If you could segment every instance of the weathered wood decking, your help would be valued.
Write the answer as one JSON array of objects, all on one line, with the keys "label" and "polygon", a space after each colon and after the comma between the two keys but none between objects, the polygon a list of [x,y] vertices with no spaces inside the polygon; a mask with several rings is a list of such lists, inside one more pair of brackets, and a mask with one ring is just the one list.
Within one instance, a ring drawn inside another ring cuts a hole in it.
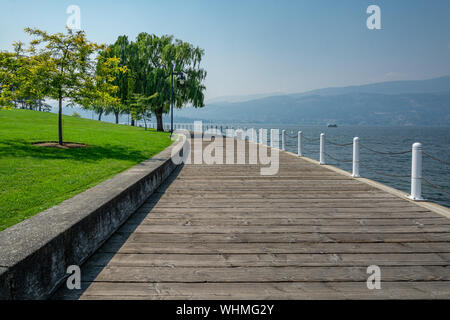
[{"label": "weathered wood decking", "polygon": [[[375,187],[291,154],[280,152],[280,171],[274,176],[260,176],[259,165],[186,165],[176,172],[129,220],[82,268],[83,289],[70,291],[62,289],[54,298],[109,299],[311,299],[378,298],[450,298],[450,219]],[[368,266],[373,264],[381,267],[381,290],[368,290],[366,284]]]}]

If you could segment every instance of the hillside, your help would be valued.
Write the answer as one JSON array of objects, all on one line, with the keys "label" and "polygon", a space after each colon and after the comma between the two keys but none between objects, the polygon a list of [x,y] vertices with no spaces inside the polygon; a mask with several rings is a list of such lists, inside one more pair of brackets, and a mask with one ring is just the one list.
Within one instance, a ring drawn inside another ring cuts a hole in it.
[{"label": "hillside", "polygon": [[200,120],[224,122],[288,123],[317,124],[325,124],[329,122],[352,125],[409,125],[448,126],[450,122],[450,77],[444,77],[428,80],[386,82],[368,85],[337,88],[327,88],[299,94],[279,95],[246,101],[230,103],[231,102],[214,103],[208,104],[205,108],[196,110],[192,108],[177,111],[175,116]]},{"label": "hillside", "polygon": [[450,93],[450,76],[436,78],[423,80],[410,80],[394,81],[382,82],[364,85],[340,87],[334,87],[314,90],[303,93],[292,94],[293,97],[296,97],[312,95],[339,95],[353,93],[366,93],[389,94],[407,94],[430,93]]}]

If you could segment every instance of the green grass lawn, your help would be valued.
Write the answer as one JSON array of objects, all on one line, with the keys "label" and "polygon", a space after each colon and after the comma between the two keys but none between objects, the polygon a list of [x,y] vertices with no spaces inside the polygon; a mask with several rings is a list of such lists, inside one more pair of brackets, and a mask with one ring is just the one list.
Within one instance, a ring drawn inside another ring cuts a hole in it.
[{"label": "green grass lawn", "polygon": [[114,124],[67,116],[63,117],[64,141],[88,144],[88,148],[69,149],[47,148],[32,145],[33,142],[46,141],[57,141],[57,114],[23,110],[0,110],[0,231],[20,222],[77,194],[157,154],[171,144],[170,134],[158,132],[152,129],[146,131],[142,128]]}]

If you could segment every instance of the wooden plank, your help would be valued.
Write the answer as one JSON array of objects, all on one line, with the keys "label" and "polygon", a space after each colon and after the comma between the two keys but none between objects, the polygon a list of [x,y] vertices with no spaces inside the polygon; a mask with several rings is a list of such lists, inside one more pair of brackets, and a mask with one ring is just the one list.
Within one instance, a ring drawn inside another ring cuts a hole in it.
[{"label": "wooden plank", "polygon": [[366,184],[350,179],[328,179],[325,178],[321,179],[302,179],[290,180],[288,179],[284,180],[280,179],[274,180],[259,180],[249,181],[252,179],[247,179],[239,181],[226,179],[213,182],[206,180],[189,179],[179,180],[175,180],[168,188],[184,187],[186,186],[203,187],[214,186],[220,183],[220,187],[229,187],[229,188],[246,186],[253,187],[285,187],[285,189],[289,189],[290,187],[303,186],[322,186],[320,185],[329,186],[366,186]]},{"label": "wooden plank", "polygon": [[256,210],[239,208],[229,209],[230,208],[209,210],[205,209],[179,208],[175,210],[172,208],[163,208],[153,209],[148,208],[141,209],[133,216],[138,219],[147,217],[152,218],[159,218],[178,219],[182,218],[193,219],[245,219],[250,218],[259,219],[270,218],[293,219],[353,219],[357,220],[362,219],[408,219],[431,218],[440,218],[440,216],[431,212],[425,211],[410,212],[406,211],[392,212],[377,210],[379,211],[367,209],[365,213],[362,209],[348,211],[344,209],[318,210],[309,209],[301,210],[297,209],[269,210]]},{"label": "wooden plank", "polygon": [[[82,271],[82,281],[135,282],[252,282],[309,282],[326,281],[330,282],[343,281],[367,281],[367,266],[361,267],[329,266],[323,267],[223,267],[209,268],[189,267],[129,267],[115,266],[99,267],[95,266]],[[450,266],[383,266],[381,269],[383,282],[392,281],[450,281]]]},{"label": "wooden plank", "polygon": [[151,233],[164,233],[181,234],[204,233],[227,234],[239,234],[252,233],[256,234],[279,233],[301,233],[305,234],[312,233],[346,233],[358,234],[363,233],[368,234],[375,233],[379,234],[384,233],[395,233],[399,234],[408,233],[447,233],[449,225],[405,226],[366,226],[360,225],[357,229],[353,226],[344,226],[336,225],[330,226],[326,225],[320,226],[279,226],[275,225],[257,226],[245,226],[199,225],[195,226],[191,225],[163,225],[145,224],[137,225],[127,224],[118,230],[121,232]]},{"label": "wooden plank", "polygon": [[450,298],[447,282],[384,282],[381,290],[367,290],[366,284],[358,282],[322,283],[263,283],[174,283],[168,284],[164,283],[144,284],[140,283],[126,284],[103,282],[91,287],[87,290],[83,299],[91,299],[97,295],[102,299],[118,296],[148,299],[168,298],[177,299],[303,299],[378,299],[386,298],[399,299]]},{"label": "wooden plank", "polygon": [[193,213],[197,215],[203,214],[226,213],[236,216],[240,216],[240,214],[250,214],[255,217],[259,215],[268,216],[271,211],[273,213],[272,217],[288,216],[295,217],[295,213],[300,217],[302,213],[306,217],[352,217],[366,217],[370,215],[380,218],[391,217],[408,217],[412,218],[417,217],[425,218],[436,217],[443,217],[439,215],[421,207],[415,208],[399,207],[394,209],[390,208],[375,207],[357,208],[353,207],[343,208],[335,208],[331,207],[325,208],[319,208],[303,207],[270,209],[264,208],[255,208],[249,207],[243,208],[239,206],[228,208],[218,207],[213,210],[206,208],[177,207],[175,211],[173,207],[163,207],[143,206],[136,213],[148,213],[151,209],[152,214],[163,213],[180,214],[189,213]]},{"label": "wooden plank", "polygon": [[342,218],[344,219],[328,218],[317,219],[311,218],[257,218],[218,219],[206,218],[192,218],[192,219],[180,217],[176,218],[171,218],[153,217],[151,214],[142,219],[142,216],[132,217],[127,221],[127,225],[134,225],[138,224],[149,225],[170,225],[174,226],[178,225],[203,226],[201,225],[222,227],[223,226],[359,226],[423,226],[427,225],[440,226],[450,225],[450,220],[445,218],[420,218],[416,219],[404,218],[382,219],[375,218],[371,219],[358,219]]},{"label": "wooden plank", "polygon": [[195,218],[191,219],[182,217],[176,218],[157,218],[149,214],[142,221],[142,217],[133,217],[126,223],[131,225],[138,224],[165,225],[177,225],[182,226],[186,225],[195,226],[241,226],[359,226],[426,226],[424,225],[441,226],[450,225],[450,219],[435,217],[437,218],[413,219],[407,218],[379,219],[375,218],[371,219],[356,219],[342,218],[344,219],[328,218],[317,219],[309,218],[260,218],[258,219],[252,218],[222,219],[202,218]]},{"label": "wooden plank", "polygon": [[98,251],[104,253],[144,253],[167,254],[173,253],[200,254],[210,254],[215,253],[232,254],[253,253],[257,254],[262,253],[285,254],[289,253],[293,254],[300,253],[315,254],[319,253],[323,254],[366,253],[450,253],[450,245],[446,242],[417,242],[387,243],[290,243],[272,243],[268,242],[250,243],[235,243],[213,242],[201,243],[171,242],[169,246],[166,242],[148,242],[150,243],[128,241],[124,243],[123,239],[115,236],[104,244]]},{"label": "wooden plank", "polygon": [[[267,282],[261,283],[136,283],[98,282],[88,288],[81,299],[206,299],[246,299],[250,300],[255,299],[387,299],[450,299],[450,293],[447,282],[425,282],[383,282],[380,290],[368,290],[365,282],[353,282],[301,283],[297,282],[285,283]],[[87,285],[82,282],[83,287]]]},{"label": "wooden plank", "polygon": [[[384,282],[379,290],[368,290],[365,282],[328,282],[324,283],[310,282],[303,282],[279,283],[275,282],[255,283],[129,283],[107,282],[95,282],[95,286],[88,282],[81,282],[82,290],[68,290],[60,293],[55,299],[79,299],[81,294],[81,300],[125,300],[130,299],[134,300],[171,299],[183,300],[188,299],[218,299],[222,300],[237,299],[255,300],[260,299],[384,299],[450,299],[450,293],[448,289],[448,282],[430,281],[423,281],[419,282]],[[79,291],[85,291],[82,295]]]},{"label": "wooden plank", "polygon": [[[392,208],[397,207],[405,207],[404,202],[397,199],[383,199],[379,200],[367,199],[304,199],[300,198],[294,199],[289,199],[279,198],[277,199],[234,199],[233,204],[234,206],[247,207],[249,206],[253,208],[264,207],[269,208],[274,207],[278,207],[282,208],[287,207],[316,207],[320,206],[333,207],[337,207],[341,208],[350,206],[359,208],[376,206],[379,207],[388,207]],[[226,207],[230,205],[230,201],[225,199],[213,199],[202,199],[201,203],[198,199],[171,199],[170,201],[164,202],[159,199],[151,201],[145,203],[146,206],[151,205],[155,207],[176,207],[180,206],[185,207],[192,207],[215,206]]]},{"label": "wooden plank", "polygon": [[371,265],[386,266],[419,266],[421,265],[446,266],[450,265],[450,253],[426,253],[396,254],[388,253],[378,254],[374,253],[368,254],[291,254],[276,254],[272,253],[256,254],[162,254],[116,254],[96,253],[84,267],[99,266],[144,267],[259,267],[281,266],[283,267],[328,266],[367,266]]},{"label": "wooden plank", "polygon": [[[270,192],[271,191],[276,191],[280,192],[289,191],[292,189],[282,185],[264,186],[245,186],[241,185],[235,186],[210,186],[206,185],[200,186],[188,185],[190,186],[171,186],[170,191],[174,190],[183,191],[189,190],[189,192],[193,192],[200,193],[198,192],[220,191],[224,192],[233,191],[247,192],[264,191]],[[352,184],[344,185],[322,185],[319,184],[315,185],[300,185],[293,187],[298,191],[325,191],[332,192],[340,190],[341,191],[368,191],[373,190],[371,186],[365,185],[360,186]]]},{"label": "wooden plank", "polygon": [[203,208],[233,208],[238,207],[242,209],[246,208],[250,208],[254,210],[258,208],[263,208],[267,210],[273,209],[294,208],[305,208],[309,209],[318,208],[353,208],[351,209],[360,208],[376,208],[378,209],[387,208],[394,211],[398,207],[404,209],[406,206],[400,202],[394,202],[390,203],[382,202],[353,202],[351,201],[335,203],[329,202],[323,202],[313,203],[315,202],[305,203],[300,202],[292,203],[285,203],[281,202],[277,203],[272,203],[263,201],[259,202],[229,202],[191,202],[181,203],[183,202],[158,203],[154,204],[154,209],[167,208],[184,208],[188,207],[192,209]]},{"label": "wooden plank", "polygon": [[254,192],[253,193],[249,192],[244,193],[240,192],[210,192],[202,194],[174,191],[169,193],[158,193],[158,199],[163,200],[171,200],[196,199],[200,200],[213,199],[229,199],[231,196],[234,199],[358,199],[371,200],[398,199],[398,197],[382,193],[370,192],[338,192],[328,193],[320,192],[322,193],[314,192],[298,192],[294,191],[288,192],[262,192],[258,193]]},{"label": "wooden plank", "polygon": [[260,233],[226,234],[210,233],[188,234],[154,233],[141,233],[135,232],[131,233],[125,233],[118,231],[114,236],[125,238],[129,241],[134,242],[208,242],[233,242],[238,243],[242,242],[249,243],[272,242],[290,243],[299,242],[305,243],[316,242],[345,242],[360,243],[383,242],[393,243],[410,242],[450,242],[450,233],[405,233],[401,234],[393,233],[383,233],[385,234],[375,233],[370,234],[364,233],[353,234],[341,233],[311,233],[307,234],[303,233],[268,233],[264,234]]},{"label": "wooden plank", "polygon": [[[349,203],[356,204],[359,202],[369,202],[378,204],[383,203],[389,206],[392,205],[400,205],[405,203],[399,199],[390,198],[360,199],[354,199],[349,197],[345,198],[303,198],[300,196],[293,198],[285,198],[281,195],[276,198],[271,199],[267,198],[252,199],[238,198],[234,199],[235,202],[239,204],[256,204],[261,203],[265,205],[278,205],[284,203],[296,204],[294,206],[299,204],[334,203],[338,208],[341,203],[345,204]],[[148,201],[144,204],[151,205],[161,202],[167,202],[181,204],[188,206],[200,202],[204,203],[225,204],[230,202],[225,198],[194,198],[189,197],[183,198],[156,199]]]}]

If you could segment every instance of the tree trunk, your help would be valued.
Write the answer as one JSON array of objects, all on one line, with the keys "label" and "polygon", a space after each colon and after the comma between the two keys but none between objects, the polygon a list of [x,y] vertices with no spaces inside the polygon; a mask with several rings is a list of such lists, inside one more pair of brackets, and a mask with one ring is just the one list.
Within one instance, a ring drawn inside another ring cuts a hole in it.
[{"label": "tree trunk", "polygon": [[103,111],[100,111],[98,115],[98,121],[101,121],[101,119]]},{"label": "tree trunk", "polygon": [[131,126],[135,126],[135,120],[133,119],[131,119]]},{"label": "tree trunk", "polygon": [[157,124],[157,131],[164,131],[162,117],[162,113],[156,113],[155,116],[156,116]]},{"label": "tree trunk", "polygon": [[119,112],[114,112],[115,116],[115,123],[118,124],[119,124]]},{"label": "tree trunk", "polygon": [[147,125],[146,120],[144,115],[143,119],[144,121],[145,131],[147,131]]},{"label": "tree trunk", "polygon": [[62,122],[62,103],[63,99],[60,92],[59,99],[59,104],[58,121],[58,141],[59,145],[63,145],[63,139]]}]

